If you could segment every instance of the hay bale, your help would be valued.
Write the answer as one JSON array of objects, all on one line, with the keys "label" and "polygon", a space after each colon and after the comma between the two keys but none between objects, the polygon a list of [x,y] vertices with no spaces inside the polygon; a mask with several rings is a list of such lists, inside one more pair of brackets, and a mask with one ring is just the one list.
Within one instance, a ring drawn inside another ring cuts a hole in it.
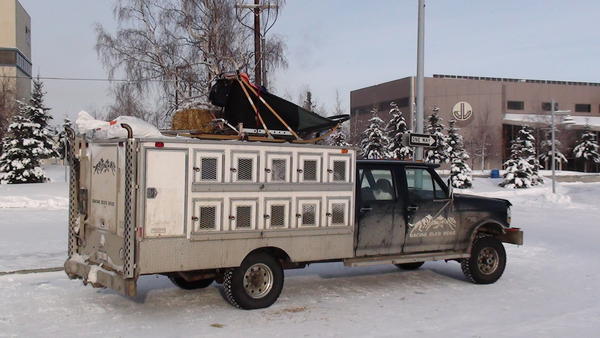
[{"label": "hay bale", "polygon": [[212,129],[210,123],[215,117],[215,111],[207,109],[184,109],[176,112],[172,119],[172,130],[194,130],[199,131],[205,133],[211,133]]}]

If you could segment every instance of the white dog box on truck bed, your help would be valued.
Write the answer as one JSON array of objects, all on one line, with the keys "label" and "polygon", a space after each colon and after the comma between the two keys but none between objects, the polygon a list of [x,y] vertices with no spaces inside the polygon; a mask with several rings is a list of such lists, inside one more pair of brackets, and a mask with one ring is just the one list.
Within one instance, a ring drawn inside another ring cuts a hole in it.
[{"label": "white dog box on truck bed", "polygon": [[190,271],[207,271],[239,266],[250,253],[258,249],[267,249],[284,256],[290,262],[300,263],[352,257],[354,248],[354,202],[355,152],[350,149],[310,145],[232,141],[215,141],[177,138],[124,140],[88,140],[78,137],[73,143],[70,221],[70,258],[65,264],[67,273],[98,285],[116,288],[126,294],[135,294],[135,281],[139,275],[161,273],[166,274]]},{"label": "white dog box on truck bed", "polygon": [[353,256],[353,199],[354,183],[353,152],[336,148],[224,141],[201,141],[167,142],[140,141],[141,180],[140,215],[143,226],[143,239],[140,243],[139,268],[142,274],[217,268],[238,266],[249,252],[260,247],[276,247],[286,252],[292,261],[298,262],[349,257]]}]

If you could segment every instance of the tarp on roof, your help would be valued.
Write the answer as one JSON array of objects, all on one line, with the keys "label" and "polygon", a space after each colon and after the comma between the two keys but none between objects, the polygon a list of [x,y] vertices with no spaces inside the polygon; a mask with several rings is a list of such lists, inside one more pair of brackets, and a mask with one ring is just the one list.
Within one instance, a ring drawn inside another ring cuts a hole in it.
[{"label": "tarp on roof", "polygon": [[[258,119],[248,98],[244,92],[240,83],[237,79],[224,78],[216,80],[211,89],[209,100],[213,104],[224,108],[224,119],[234,126],[240,123],[243,123],[244,128],[259,129],[263,129],[262,125]],[[301,136],[330,129],[336,126],[339,122],[319,115],[313,112],[307,110],[293,103],[268,92],[263,88],[253,88],[260,97],[272,107],[275,111],[288,125],[292,129]],[[269,130],[279,130],[286,131],[288,130],[259,98],[247,89],[250,98],[256,107]]]}]

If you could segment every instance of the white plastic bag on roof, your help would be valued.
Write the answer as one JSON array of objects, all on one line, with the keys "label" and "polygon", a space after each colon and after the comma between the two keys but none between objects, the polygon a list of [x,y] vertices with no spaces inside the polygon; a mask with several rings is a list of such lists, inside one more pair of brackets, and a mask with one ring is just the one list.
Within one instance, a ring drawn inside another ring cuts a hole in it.
[{"label": "white plastic bag on roof", "polygon": [[94,118],[85,111],[79,112],[76,124],[80,133],[88,133],[93,131],[96,138],[127,138],[127,131],[121,127],[122,122],[128,124],[132,129],[134,138],[162,138],[163,136],[156,127],[138,118],[131,116],[120,116],[110,122],[98,120]]}]

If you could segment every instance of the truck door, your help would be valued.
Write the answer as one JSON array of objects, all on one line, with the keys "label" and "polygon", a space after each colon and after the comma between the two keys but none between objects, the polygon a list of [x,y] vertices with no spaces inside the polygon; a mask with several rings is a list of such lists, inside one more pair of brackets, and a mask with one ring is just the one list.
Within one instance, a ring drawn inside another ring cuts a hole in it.
[{"label": "truck door", "polygon": [[388,254],[401,253],[405,232],[405,225],[404,208],[398,205],[398,181],[395,177],[396,168],[377,167],[370,167],[360,168],[358,174],[358,226],[356,256],[384,255]]},{"label": "truck door", "polygon": [[416,252],[439,251],[453,249],[457,238],[456,228],[457,224],[452,211],[452,202],[446,190],[442,188],[443,184],[438,176],[429,167],[408,167],[404,168],[408,202],[407,207],[407,216],[406,239],[403,251],[407,253]]}]

